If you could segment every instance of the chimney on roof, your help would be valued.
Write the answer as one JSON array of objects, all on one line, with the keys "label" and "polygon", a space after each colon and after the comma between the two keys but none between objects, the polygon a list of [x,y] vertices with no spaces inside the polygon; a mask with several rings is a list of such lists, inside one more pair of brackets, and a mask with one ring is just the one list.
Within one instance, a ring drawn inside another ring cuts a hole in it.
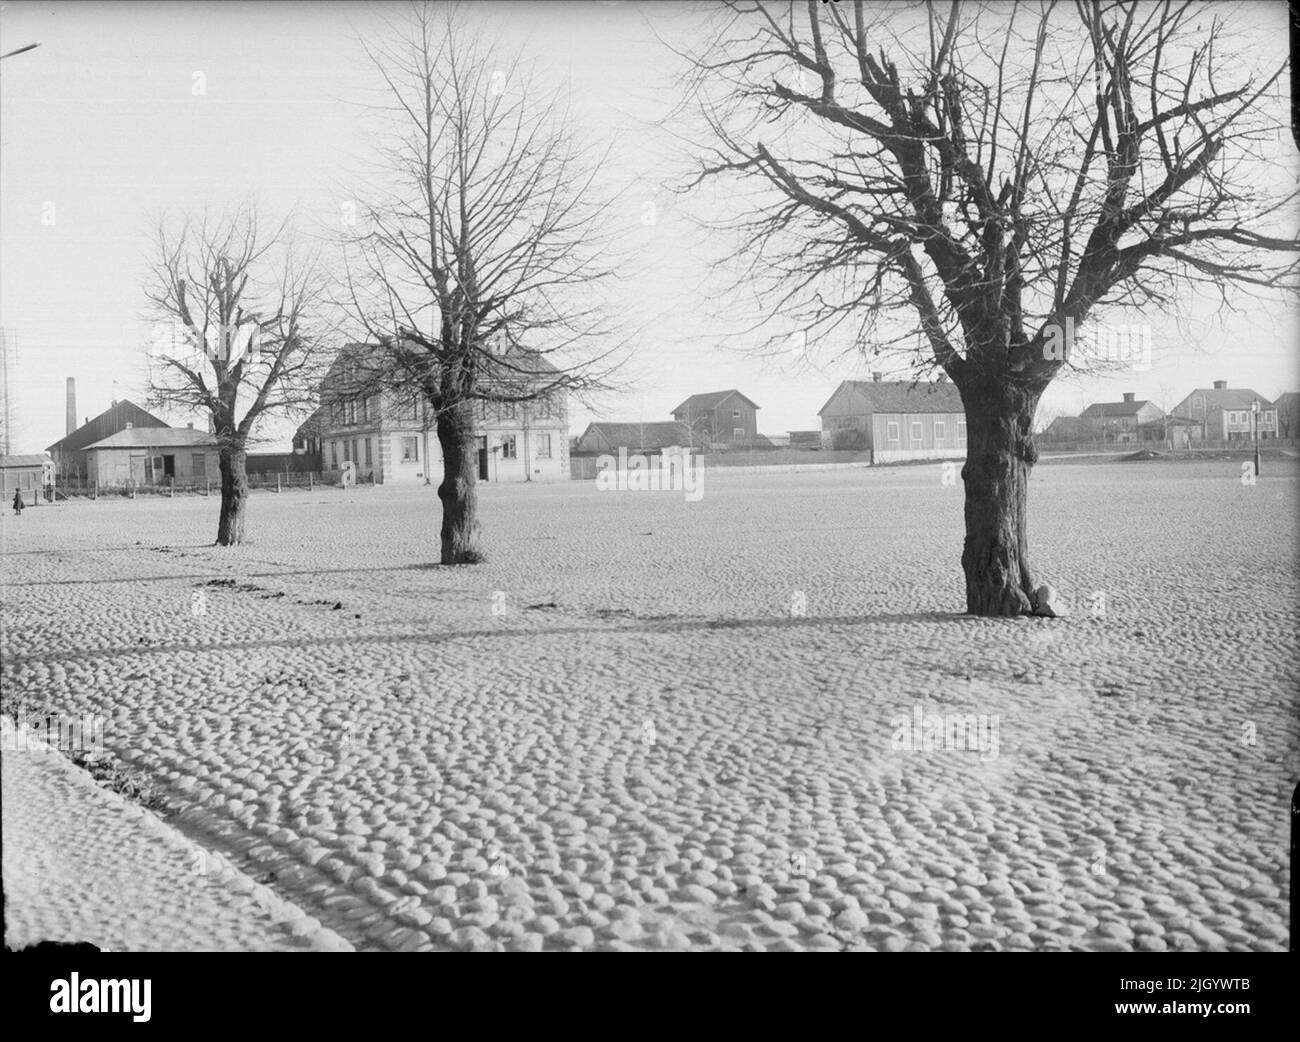
[{"label": "chimney on roof", "polygon": [[1127,403],[1132,403],[1135,399],[1135,392],[1127,392],[1123,394],[1123,401]]},{"label": "chimney on roof", "polygon": [[1213,388],[1216,390],[1223,390],[1227,389],[1227,380],[1217,380],[1213,382]]},{"label": "chimney on roof", "polygon": [[66,429],[65,434],[72,434],[77,428],[75,417],[76,409],[75,378],[69,377],[66,382]]},{"label": "chimney on roof", "polygon": [[882,378],[882,372],[874,371],[871,373],[873,382],[881,382]]}]

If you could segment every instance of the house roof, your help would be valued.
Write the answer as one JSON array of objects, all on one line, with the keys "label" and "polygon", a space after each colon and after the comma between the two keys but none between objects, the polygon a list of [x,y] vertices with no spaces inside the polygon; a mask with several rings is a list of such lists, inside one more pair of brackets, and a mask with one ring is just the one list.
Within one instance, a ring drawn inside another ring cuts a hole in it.
[{"label": "house roof", "polygon": [[1261,408],[1274,408],[1274,403],[1250,388],[1195,388],[1184,402],[1194,396],[1201,395],[1205,397],[1206,407],[1235,410],[1250,410],[1253,402],[1259,400]]},{"label": "house roof", "polygon": [[705,412],[712,411],[731,396],[736,395],[743,399],[756,410],[760,408],[757,404],[736,389],[725,390],[692,395],[671,411],[673,415],[687,409],[693,412]]},{"label": "house roof", "polygon": [[[504,350],[492,353],[495,362],[486,365],[490,372],[485,374],[488,381],[534,380],[563,372],[544,353],[524,346],[509,337]],[[384,367],[391,366],[391,358],[386,361],[384,346],[372,342],[351,342],[343,346],[331,364],[322,383],[322,388],[331,387],[342,382],[342,391],[346,393],[347,366],[351,365],[362,368],[363,384],[372,376],[384,376]],[[374,367],[368,370],[362,367]]]},{"label": "house roof", "polygon": [[1087,407],[1080,417],[1086,419],[1092,419],[1114,417],[1127,417],[1136,416],[1141,409],[1148,405],[1154,405],[1148,400],[1095,403]]},{"label": "house roof", "polygon": [[675,421],[659,421],[644,423],[634,423],[597,421],[590,423],[579,440],[586,439],[589,434],[597,433],[610,448],[626,447],[632,449],[657,449],[690,444],[692,435],[689,427]]},{"label": "house roof", "polygon": [[48,456],[43,454],[15,454],[0,456],[0,468],[17,468],[38,467],[50,461]]},{"label": "house roof", "polygon": [[1288,391],[1279,396],[1273,403],[1279,412],[1285,412],[1296,409],[1300,404],[1300,392],[1296,391]]},{"label": "house roof", "polygon": [[866,399],[868,413],[936,413],[965,414],[965,408],[957,387],[948,382],[874,381],[847,380],[842,382],[819,412],[822,416],[837,396],[846,390],[854,391]]},{"label": "house roof", "polygon": [[131,422],[135,428],[166,428],[167,424],[128,400],[123,399],[112,404],[109,408],[58,441],[47,447],[47,451],[53,453],[80,451],[118,431],[125,429],[126,423]]},{"label": "house roof", "polygon": [[214,446],[218,443],[216,438],[206,432],[189,428],[164,428],[132,428],[121,431],[86,447],[87,451],[103,449],[171,447]]}]

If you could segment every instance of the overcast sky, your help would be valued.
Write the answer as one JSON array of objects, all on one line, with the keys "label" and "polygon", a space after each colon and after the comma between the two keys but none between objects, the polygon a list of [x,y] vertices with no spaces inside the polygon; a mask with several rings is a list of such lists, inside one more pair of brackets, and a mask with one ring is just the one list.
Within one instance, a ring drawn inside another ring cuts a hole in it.
[{"label": "overcast sky", "polygon": [[[122,3],[0,4],[0,51],[40,40],[41,47],[0,64],[0,320],[8,339],[15,452],[38,452],[64,433],[64,379],[76,377],[79,419],[101,412],[115,395],[144,404],[142,364],[149,331],[142,292],[151,223],[162,212],[226,206],[253,197],[265,215],[297,210],[306,228],[336,225],[367,148],[367,113],[357,105],[376,84],[356,38],[380,32],[386,4]],[[661,420],[689,393],[737,387],[758,403],[760,432],[817,428],[817,412],[841,379],[866,377],[870,364],[814,352],[812,365],[748,355],[744,341],[718,347],[698,288],[705,282],[699,234],[661,181],[681,169],[668,137],[646,129],[673,104],[673,58],[655,38],[654,28],[670,33],[684,23],[670,5],[572,3],[475,5],[476,16],[571,82],[576,112],[593,134],[614,140],[613,175],[629,185],[619,219],[640,268],[622,303],[638,329],[630,393],[573,414],[570,433],[577,435],[590,419]],[[1218,321],[1205,303],[1189,301],[1182,331],[1170,320],[1152,320],[1152,370],[1057,382],[1049,393],[1050,406],[1072,413],[1093,400],[1116,400],[1126,390],[1170,406],[1194,387],[1222,378],[1270,397],[1300,386],[1295,308],[1286,305],[1252,306]],[[1249,18],[1263,48],[1286,40],[1286,6],[1255,4]],[[1287,141],[1283,153],[1294,166],[1296,153]]]}]

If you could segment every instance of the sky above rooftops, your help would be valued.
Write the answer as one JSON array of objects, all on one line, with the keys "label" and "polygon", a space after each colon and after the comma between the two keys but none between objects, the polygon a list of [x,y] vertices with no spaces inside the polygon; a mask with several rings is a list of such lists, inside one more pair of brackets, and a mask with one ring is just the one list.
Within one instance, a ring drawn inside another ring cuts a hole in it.
[{"label": "sky above rooftops", "polygon": [[[65,378],[77,378],[78,416],[97,415],[116,397],[145,403],[143,359],[150,329],[142,293],[151,222],[160,213],[236,204],[251,196],[267,216],[297,209],[304,228],[333,227],[363,171],[369,132],[362,103],[376,84],[357,42],[401,9],[384,3],[9,4],[0,9],[0,31],[6,50],[40,39],[42,47],[3,62],[0,91],[0,319],[8,338],[15,451],[38,449],[63,435]],[[693,393],[735,387],[758,404],[760,433],[816,428],[818,411],[842,379],[868,379],[875,368],[892,380],[911,377],[905,363],[843,357],[833,344],[815,346],[808,361],[752,355],[745,337],[728,337],[707,318],[705,251],[686,208],[708,206],[707,197],[684,201],[667,189],[684,168],[668,137],[648,131],[676,103],[675,60],[654,35],[681,30],[683,4],[560,3],[473,5],[476,16],[570,82],[575,113],[595,139],[612,141],[611,179],[625,194],[614,219],[640,266],[619,301],[637,335],[627,394],[572,408],[571,434],[579,434],[590,420],[651,421],[671,419],[671,409]],[[1048,391],[1047,406],[1068,414],[1131,391],[1168,409],[1194,387],[1221,379],[1271,397],[1300,386],[1299,330],[1294,307],[1250,305],[1216,316],[1217,300],[1188,300],[1178,321],[1151,316],[1152,368],[1061,379]],[[1285,46],[1286,6],[1254,4],[1242,16],[1263,47]],[[270,447],[284,447],[295,423],[267,429]],[[1294,146],[1283,141],[1281,159],[1297,170]],[[1119,314],[1113,323],[1141,323],[1143,316]],[[193,93],[200,72],[206,93]],[[178,425],[196,417],[165,416]]]}]

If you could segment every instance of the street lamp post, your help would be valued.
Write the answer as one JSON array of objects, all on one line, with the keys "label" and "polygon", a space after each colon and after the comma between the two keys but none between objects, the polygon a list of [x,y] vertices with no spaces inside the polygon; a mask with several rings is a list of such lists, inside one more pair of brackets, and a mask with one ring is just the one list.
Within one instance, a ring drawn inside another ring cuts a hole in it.
[{"label": "street lamp post", "polygon": [[1259,422],[1260,403],[1256,398],[1252,403],[1252,424],[1254,436],[1254,471],[1257,478],[1260,473],[1259,432],[1258,428]]}]

